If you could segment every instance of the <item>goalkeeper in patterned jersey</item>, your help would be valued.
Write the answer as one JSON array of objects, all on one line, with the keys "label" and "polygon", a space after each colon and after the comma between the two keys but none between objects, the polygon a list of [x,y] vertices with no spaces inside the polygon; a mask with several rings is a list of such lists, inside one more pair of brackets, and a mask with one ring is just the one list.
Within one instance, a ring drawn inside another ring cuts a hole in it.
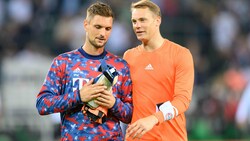
[{"label": "goalkeeper in patterned jersey", "polygon": [[[116,56],[105,50],[105,45],[111,33],[113,22],[113,13],[111,9],[106,3],[96,2],[87,9],[87,16],[83,23],[86,34],[85,44],[78,49],[59,55],[54,59],[37,98],[36,106],[40,115],[46,115],[59,112],[61,117],[61,140],[65,141],[94,140],[125,140],[120,125],[120,121],[128,124],[131,120],[132,114],[132,101],[131,96],[132,83],[130,77],[130,73],[128,65],[125,60]],[[99,77],[106,81],[105,83],[99,83],[95,79]],[[112,82],[116,80],[116,84]],[[109,85],[105,85],[107,81]],[[108,89],[110,85],[112,89]],[[103,79],[104,77],[108,79]]]}]

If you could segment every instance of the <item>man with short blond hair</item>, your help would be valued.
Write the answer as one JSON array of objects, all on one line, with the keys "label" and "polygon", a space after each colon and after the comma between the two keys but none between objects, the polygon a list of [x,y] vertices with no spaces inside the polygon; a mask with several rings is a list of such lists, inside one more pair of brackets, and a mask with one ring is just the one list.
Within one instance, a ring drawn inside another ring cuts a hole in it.
[{"label": "man with short blond hair", "polygon": [[134,139],[138,139],[144,141],[187,141],[186,121],[184,113],[186,112],[190,104],[191,100],[194,81],[194,67],[192,55],[189,50],[161,36],[160,30],[161,20],[161,15],[160,8],[155,4],[149,0],[142,0],[131,4],[131,11],[132,15],[131,19],[134,31],[138,39],[142,44],[134,48],[127,50],[124,54],[124,58],[128,63],[130,65],[131,77],[133,84],[133,103],[134,107],[132,121],[126,131],[126,140],[129,141]]}]

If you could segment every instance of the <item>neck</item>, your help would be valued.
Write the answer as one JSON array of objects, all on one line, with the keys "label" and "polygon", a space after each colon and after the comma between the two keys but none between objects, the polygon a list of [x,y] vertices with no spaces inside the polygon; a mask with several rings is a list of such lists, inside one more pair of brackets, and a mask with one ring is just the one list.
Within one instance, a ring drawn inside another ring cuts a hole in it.
[{"label": "neck", "polygon": [[142,44],[145,50],[150,52],[155,50],[161,47],[164,41],[164,38],[162,36],[158,36],[158,37],[151,38],[151,39],[145,42],[143,40]]},{"label": "neck", "polygon": [[85,43],[82,48],[83,48],[83,50],[87,53],[91,55],[95,55],[94,56],[102,54],[104,50],[104,47],[102,47],[98,48],[86,43]]}]

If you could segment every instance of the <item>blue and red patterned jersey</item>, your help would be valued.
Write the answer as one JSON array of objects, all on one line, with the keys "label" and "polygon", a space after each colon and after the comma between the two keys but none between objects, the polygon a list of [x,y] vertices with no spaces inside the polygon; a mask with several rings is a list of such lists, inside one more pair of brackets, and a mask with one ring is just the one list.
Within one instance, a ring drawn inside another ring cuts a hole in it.
[{"label": "blue and red patterned jersey", "polygon": [[[52,64],[40,91],[37,97],[36,107],[37,107],[39,114],[44,115],[60,112],[61,118],[61,140],[65,141],[94,140],[124,140],[120,126],[119,121],[126,123],[131,122],[132,112],[132,83],[130,77],[130,73],[128,65],[125,60],[105,51],[101,55],[95,56],[89,55],[81,48],[59,55],[53,60]],[[113,87],[113,94],[116,99],[114,106],[108,110],[108,113],[104,123],[100,124],[92,121],[85,115],[77,107],[82,104],[79,91],[83,85],[93,78],[97,77],[101,72],[97,71],[102,59],[105,59],[106,63],[116,68],[118,72],[118,81]]]}]

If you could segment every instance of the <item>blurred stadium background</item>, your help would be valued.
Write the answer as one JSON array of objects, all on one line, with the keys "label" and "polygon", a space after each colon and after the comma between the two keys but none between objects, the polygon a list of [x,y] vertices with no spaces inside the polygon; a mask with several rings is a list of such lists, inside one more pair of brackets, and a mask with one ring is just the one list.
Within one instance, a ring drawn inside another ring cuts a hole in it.
[{"label": "blurred stadium background", "polygon": [[[217,141],[246,140],[250,140],[250,92],[249,88],[250,72],[250,0],[153,0],[161,7],[163,16],[161,28],[163,36],[184,46],[191,50],[195,64],[195,83],[192,102],[187,113],[187,122],[188,136],[190,141],[211,140]],[[82,22],[86,14],[86,7],[95,0],[0,0],[0,141],[52,141],[59,140],[60,133],[57,119],[53,115],[47,116],[40,116],[36,110],[35,103],[37,94],[48,70],[52,59],[59,54],[70,50],[79,48],[83,44],[85,37]],[[115,20],[111,37],[106,47],[110,51],[122,57],[125,50],[139,44],[132,30],[130,19],[130,5],[133,0],[106,0],[112,7],[115,13]]]}]

